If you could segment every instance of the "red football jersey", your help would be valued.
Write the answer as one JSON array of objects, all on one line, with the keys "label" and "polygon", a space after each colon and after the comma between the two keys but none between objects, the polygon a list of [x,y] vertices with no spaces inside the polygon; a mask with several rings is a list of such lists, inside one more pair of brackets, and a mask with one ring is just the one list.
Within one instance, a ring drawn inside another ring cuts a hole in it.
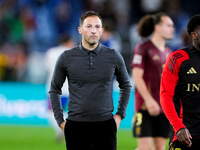
[{"label": "red football jersey", "polygon": [[176,134],[179,130],[183,128],[187,128],[193,138],[200,138],[200,99],[200,51],[195,48],[196,47],[191,46],[183,49],[178,50],[170,54],[166,62],[166,66],[164,68],[162,77],[161,82],[160,91],[161,101],[161,105],[163,109],[166,116],[173,127],[173,132],[171,132],[171,137],[170,141],[173,141],[177,139]]},{"label": "red football jersey", "polygon": [[[134,67],[142,68],[144,71],[144,73],[143,78],[149,91],[152,96],[157,102],[160,106],[160,87],[161,77],[165,62],[166,62],[167,56],[173,51],[169,48],[167,46],[163,52],[158,49],[150,40],[147,40],[140,44],[139,44],[135,47],[131,64],[132,69]],[[138,111],[142,106],[144,110],[146,108],[144,102],[143,98],[140,95],[137,89],[135,89],[135,111]],[[162,108],[161,110],[161,114],[163,112]]]}]

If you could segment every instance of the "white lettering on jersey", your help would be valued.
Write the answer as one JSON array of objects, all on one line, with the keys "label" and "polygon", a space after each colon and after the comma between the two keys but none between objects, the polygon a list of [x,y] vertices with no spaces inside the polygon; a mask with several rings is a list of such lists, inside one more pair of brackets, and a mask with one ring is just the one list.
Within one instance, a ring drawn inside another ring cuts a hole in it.
[{"label": "white lettering on jersey", "polygon": [[135,54],[133,58],[133,64],[141,64],[142,62],[142,56],[138,54]]}]

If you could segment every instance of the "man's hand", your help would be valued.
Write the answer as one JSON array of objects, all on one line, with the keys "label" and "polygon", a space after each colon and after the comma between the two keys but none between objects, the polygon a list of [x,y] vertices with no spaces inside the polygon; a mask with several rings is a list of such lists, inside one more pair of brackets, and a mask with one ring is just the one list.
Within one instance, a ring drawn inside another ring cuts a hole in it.
[{"label": "man's hand", "polygon": [[159,115],[160,111],[160,108],[157,102],[153,99],[152,100],[148,99],[150,100],[146,101],[145,102],[147,109],[147,110],[151,116],[155,116]]},{"label": "man's hand", "polygon": [[114,115],[114,119],[116,123],[117,127],[117,131],[118,130],[121,123],[122,118],[118,115],[116,115],[118,114]]},{"label": "man's hand", "polygon": [[184,145],[184,146],[191,147],[192,143],[190,139],[192,139],[192,137],[188,130],[189,129],[182,128],[184,129],[181,129],[178,131],[176,135],[180,143]]},{"label": "man's hand", "polygon": [[60,124],[60,127],[63,132],[64,132],[64,129],[66,122],[65,120],[64,122]]}]

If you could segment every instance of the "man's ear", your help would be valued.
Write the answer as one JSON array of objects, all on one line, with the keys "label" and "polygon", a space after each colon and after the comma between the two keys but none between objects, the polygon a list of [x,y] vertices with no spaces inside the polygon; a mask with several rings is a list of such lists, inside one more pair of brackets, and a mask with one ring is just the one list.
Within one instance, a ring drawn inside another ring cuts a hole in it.
[{"label": "man's ear", "polygon": [[104,30],[104,28],[102,28],[101,35],[103,34]]},{"label": "man's ear", "polygon": [[78,27],[78,30],[79,34],[82,34],[82,30],[81,27]]},{"label": "man's ear", "polygon": [[198,35],[197,34],[196,32],[192,32],[191,35],[194,40],[196,40]]}]

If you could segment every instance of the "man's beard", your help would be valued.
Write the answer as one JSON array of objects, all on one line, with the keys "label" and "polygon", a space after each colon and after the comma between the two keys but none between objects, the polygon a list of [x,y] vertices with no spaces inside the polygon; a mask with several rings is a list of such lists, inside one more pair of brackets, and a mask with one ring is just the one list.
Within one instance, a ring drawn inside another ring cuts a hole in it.
[{"label": "man's beard", "polygon": [[92,46],[94,45],[98,42],[92,42],[94,43],[88,43]]},{"label": "man's beard", "polygon": [[88,41],[89,45],[93,46],[94,45],[99,42],[97,41],[91,41],[93,42]]}]

